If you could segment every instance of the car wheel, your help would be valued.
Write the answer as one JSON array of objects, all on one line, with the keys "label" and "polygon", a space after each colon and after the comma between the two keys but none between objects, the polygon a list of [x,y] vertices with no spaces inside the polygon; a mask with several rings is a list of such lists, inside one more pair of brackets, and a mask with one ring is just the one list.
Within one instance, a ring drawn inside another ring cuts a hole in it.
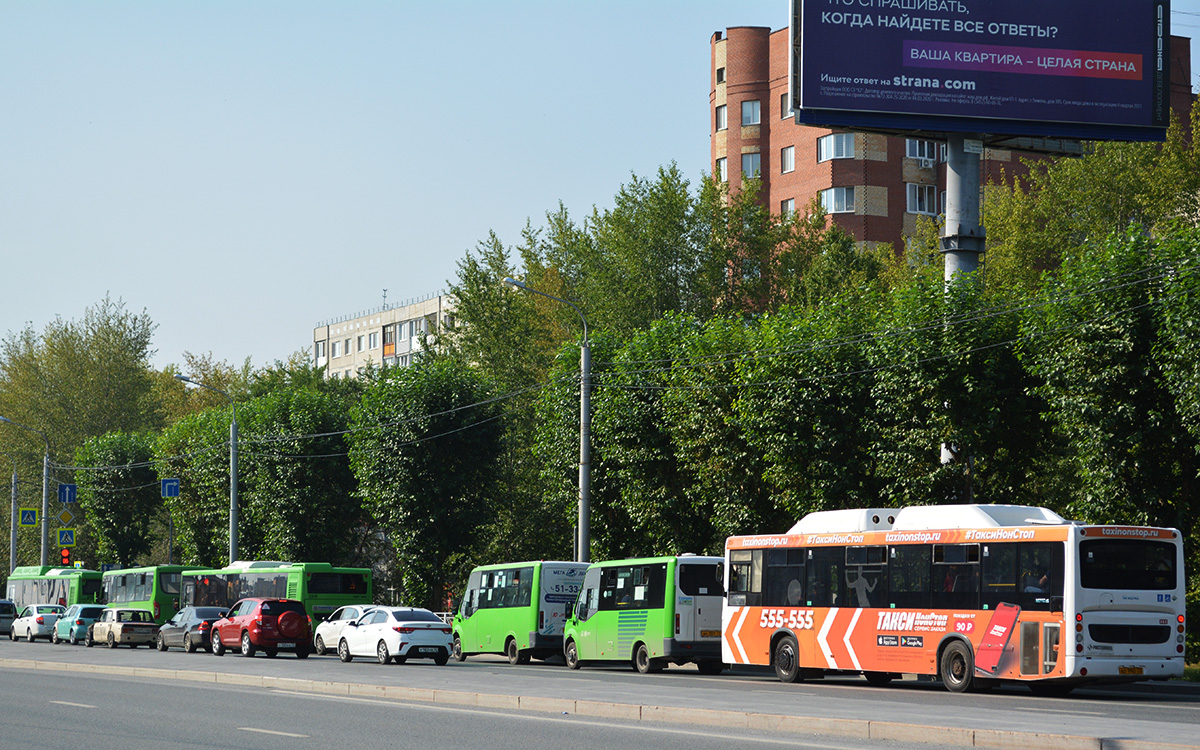
[{"label": "car wheel", "polygon": [[453,640],[452,650],[455,661],[464,662],[466,658],[466,654],[463,653],[459,636],[456,634]]},{"label": "car wheel", "polygon": [[11,641],[16,642],[18,639],[15,629],[10,629],[9,636]]},{"label": "car wheel", "polygon": [[571,669],[579,669],[582,664],[578,656],[578,650],[575,642],[571,639],[566,645],[564,652],[564,658],[567,666]]},{"label": "car wheel", "polygon": [[32,643],[35,641],[35,637],[32,633],[32,629],[27,627],[26,635],[26,639],[28,643]]},{"label": "car wheel", "polygon": [[273,649],[268,650],[264,648],[264,654],[269,658],[273,658],[277,656],[278,652],[277,650]]},{"label": "car wheel", "polygon": [[225,653],[226,649],[218,633],[214,630],[211,635],[212,640],[211,649],[211,653],[216,656],[221,656]]},{"label": "car wheel", "polygon": [[74,629],[72,629],[69,636],[68,642],[73,646],[77,646],[79,642],[79,639]]},{"label": "car wheel", "polygon": [[379,664],[386,665],[389,661],[391,657],[389,653],[388,648],[384,640],[380,640],[377,646],[377,659]]},{"label": "car wheel", "polygon": [[399,665],[405,664],[407,660],[406,656],[397,655],[393,657],[393,663]]},{"label": "car wheel", "polygon": [[50,638],[51,644],[58,645],[60,641],[58,634],[57,627],[55,627]]},{"label": "car wheel", "polygon": [[939,675],[944,685],[949,692],[961,693],[969,691],[973,682],[974,665],[969,648],[960,641],[956,640],[946,646],[941,658],[939,668]]},{"label": "car wheel", "polygon": [[183,648],[186,653],[192,653],[197,649],[191,637],[191,633],[185,633],[183,640]]},{"label": "car wheel", "polygon": [[449,655],[443,653],[434,657],[435,664],[439,666],[443,666],[447,664],[449,660]]},{"label": "car wheel", "polygon": [[255,654],[257,649],[251,641],[248,632],[243,632],[241,640],[241,654],[246,657],[253,657]]},{"label": "car wheel", "polygon": [[117,644],[115,640],[114,634],[110,631],[107,635],[107,646],[111,649],[117,648]]},{"label": "car wheel", "polygon": [[164,652],[168,650],[168,648],[166,644],[162,634],[160,633],[156,635],[155,644],[157,648],[160,652]]},{"label": "car wheel", "polygon": [[340,660],[347,663],[353,660],[347,642],[344,638],[340,640],[338,647],[338,655]]},{"label": "car wheel", "polygon": [[776,645],[773,652],[772,662],[778,679],[782,682],[787,683],[795,682],[801,678],[801,672],[797,640],[791,635],[785,635]]},{"label": "car wheel", "polygon": [[92,630],[89,628],[85,634],[84,643],[85,647],[90,648],[94,645]]},{"label": "car wheel", "polygon": [[318,635],[315,641],[315,652],[318,656],[322,656],[326,654],[327,650],[322,636]]},{"label": "car wheel", "polygon": [[298,647],[296,651],[296,657],[299,659],[307,659],[311,652],[308,648],[302,647]]}]

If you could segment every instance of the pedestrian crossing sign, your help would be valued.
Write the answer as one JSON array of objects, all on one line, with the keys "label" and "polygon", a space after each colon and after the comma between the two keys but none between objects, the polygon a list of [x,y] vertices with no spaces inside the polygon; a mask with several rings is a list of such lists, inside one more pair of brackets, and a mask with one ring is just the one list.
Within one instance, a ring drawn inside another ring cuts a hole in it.
[{"label": "pedestrian crossing sign", "polygon": [[36,526],[38,523],[38,511],[34,508],[20,508],[20,526]]}]

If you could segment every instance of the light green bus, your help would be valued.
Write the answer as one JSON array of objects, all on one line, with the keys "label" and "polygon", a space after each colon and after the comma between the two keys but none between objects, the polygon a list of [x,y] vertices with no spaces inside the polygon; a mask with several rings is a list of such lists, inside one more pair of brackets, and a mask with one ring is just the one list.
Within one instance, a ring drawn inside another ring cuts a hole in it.
[{"label": "light green bus", "polygon": [[667,664],[695,663],[702,674],[719,674],[723,669],[720,641],[723,594],[723,557],[680,555],[592,563],[585,573],[582,588],[564,629],[564,657],[569,668],[577,669],[586,662],[625,662],[641,673],[661,671]]},{"label": "light green bus", "polygon": [[368,568],[344,568],[318,562],[238,561],[225,568],[188,570],[182,574],[182,605],[229,607],[244,597],[286,598],[301,601],[313,623],[320,622],[344,604],[373,604],[372,570]]},{"label": "light green bus", "polygon": [[82,603],[93,604],[103,603],[100,571],[83,569],[41,566],[24,566],[15,568],[7,580],[6,598],[14,602],[18,611],[27,605],[42,603],[60,604],[65,607]]},{"label": "light green bus", "polygon": [[199,566],[168,565],[109,570],[103,573],[103,586],[106,603],[151,611],[156,623],[161,624],[172,618],[181,607],[180,601],[182,572],[200,569]]},{"label": "light green bus", "polygon": [[480,566],[471,572],[465,592],[452,620],[454,657],[463,662],[469,654],[505,654],[511,664],[527,663],[531,656],[541,659],[562,653],[563,626],[578,592],[588,564],[579,562],[534,561]]}]

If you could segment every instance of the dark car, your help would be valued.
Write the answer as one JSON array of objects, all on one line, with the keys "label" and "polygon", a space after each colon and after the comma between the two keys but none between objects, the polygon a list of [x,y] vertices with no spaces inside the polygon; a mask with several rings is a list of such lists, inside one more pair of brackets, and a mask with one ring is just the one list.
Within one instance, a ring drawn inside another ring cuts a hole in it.
[{"label": "dark car", "polygon": [[228,649],[238,648],[244,656],[252,656],[260,650],[272,657],[282,650],[294,651],[298,658],[307,658],[312,649],[312,629],[309,617],[302,603],[294,600],[271,598],[253,597],[240,600],[232,606],[226,616],[212,625],[212,653],[220,657]]},{"label": "dark car", "polygon": [[181,647],[185,652],[192,653],[198,649],[211,650],[210,636],[212,625],[226,615],[226,609],[219,607],[206,607],[186,606],[160,628],[156,642],[158,650],[165,651],[172,647]]}]

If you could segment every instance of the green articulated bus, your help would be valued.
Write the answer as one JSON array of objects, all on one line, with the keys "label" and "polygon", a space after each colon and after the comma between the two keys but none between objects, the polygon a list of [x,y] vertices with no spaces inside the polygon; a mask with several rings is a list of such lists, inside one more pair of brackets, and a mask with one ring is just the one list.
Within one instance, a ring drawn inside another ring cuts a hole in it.
[{"label": "green articulated bus", "polygon": [[200,566],[162,565],[134,568],[109,570],[103,573],[103,586],[106,603],[149,610],[158,624],[162,624],[174,616],[180,608],[180,597],[182,572],[199,569]]},{"label": "green articulated bus", "polygon": [[350,568],[334,567],[327,563],[312,562],[238,561],[225,568],[190,570],[182,573],[182,605],[229,607],[244,597],[286,598],[301,601],[314,622],[321,621],[339,607],[350,604],[373,604],[372,571],[368,568]]},{"label": "green articulated bus", "polygon": [[588,564],[576,562],[536,561],[483,566],[473,569],[458,609],[453,616],[453,654],[461,662],[469,655],[486,653],[505,654],[511,664],[527,663],[531,656],[541,659],[562,653],[564,623],[580,588]]},{"label": "green articulated bus", "polygon": [[702,674],[719,674],[723,669],[720,641],[723,594],[723,558],[682,555],[600,562],[591,564],[584,577],[582,588],[564,630],[564,657],[569,668],[576,669],[585,662],[625,662],[641,673],[661,671],[667,664],[696,663]]},{"label": "green articulated bus", "polygon": [[69,606],[82,603],[103,603],[101,573],[94,570],[40,566],[16,567],[7,579],[6,598],[14,602],[18,611],[29,604],[48,603]]}]

